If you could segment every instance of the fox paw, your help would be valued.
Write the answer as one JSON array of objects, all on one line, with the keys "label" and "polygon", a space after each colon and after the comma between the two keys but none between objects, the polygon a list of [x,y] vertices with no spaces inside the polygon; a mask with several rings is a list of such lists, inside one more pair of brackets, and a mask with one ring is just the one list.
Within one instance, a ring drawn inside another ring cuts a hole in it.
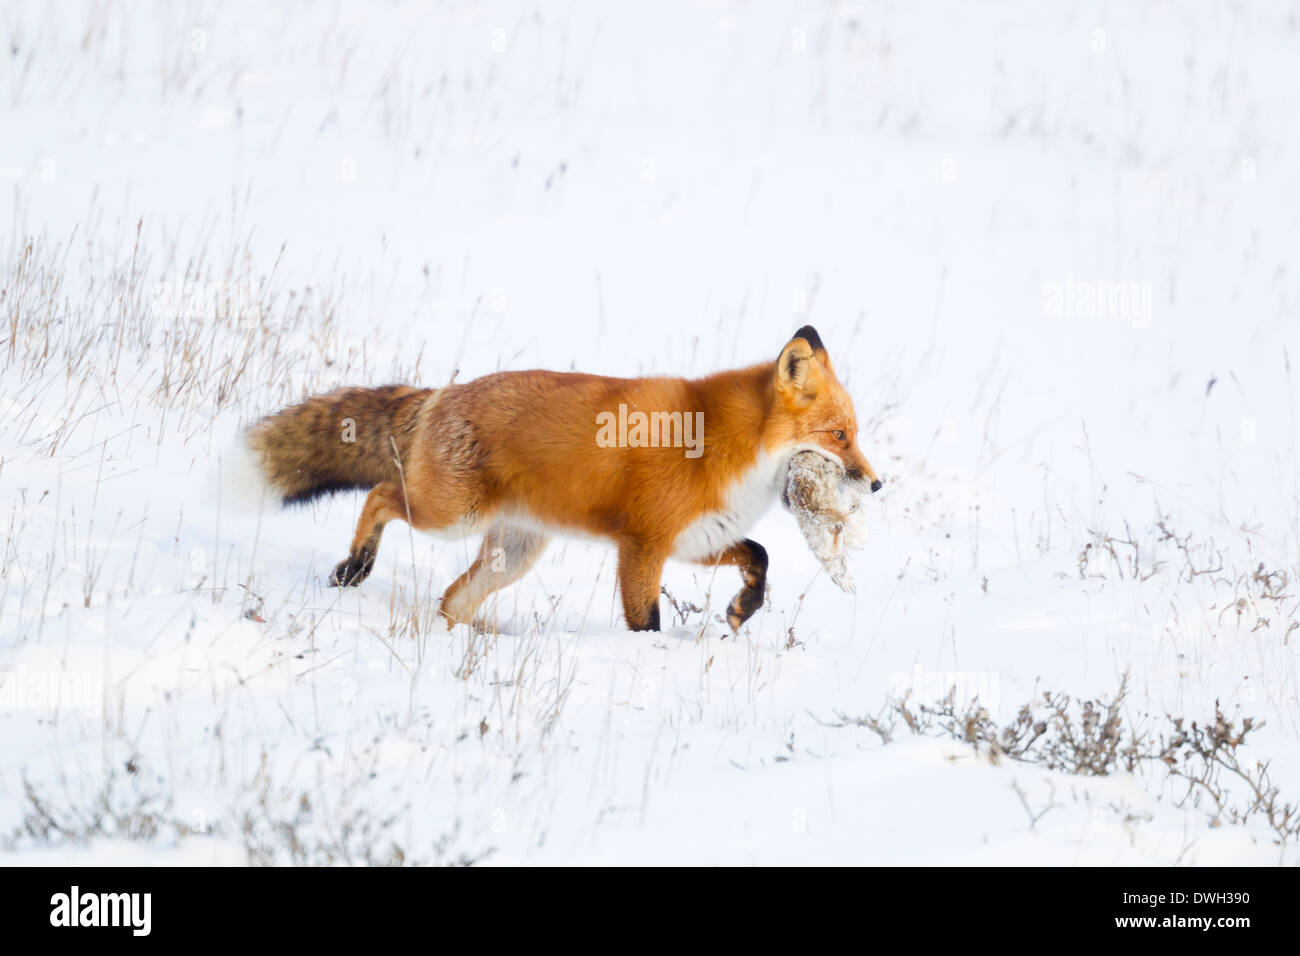
[{"label": "fox paw", "polygon": [[756,587],[746,587],[736,594],[728,606],[727,621],[733,633],[737,633],[746,621],[761,607],[763,599],[763,591]]},{"label": "fox paw", "polygon": [[375,555],[359,555],[351,556],[338,564],[330,575],[329,585],[333,587],[358,586],[372,572],[375,562]]}]

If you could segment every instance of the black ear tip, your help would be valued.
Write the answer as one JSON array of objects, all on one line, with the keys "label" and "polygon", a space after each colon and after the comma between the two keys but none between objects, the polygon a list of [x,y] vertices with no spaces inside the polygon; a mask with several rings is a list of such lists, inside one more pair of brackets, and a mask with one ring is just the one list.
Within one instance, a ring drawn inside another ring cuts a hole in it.
[{"label": "black ear tip", "polygon": [[793,338],[801,338],[808,342],[809,346],[814,350],[819,350],[826,351],[825,347],[816,330],[811,325],[805,325],[794,334]]}]

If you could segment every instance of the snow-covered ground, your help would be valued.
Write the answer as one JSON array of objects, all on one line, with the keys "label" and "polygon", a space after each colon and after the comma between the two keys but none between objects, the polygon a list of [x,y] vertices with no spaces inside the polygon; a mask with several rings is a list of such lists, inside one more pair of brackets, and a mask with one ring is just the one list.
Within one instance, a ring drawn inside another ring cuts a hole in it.
[{"label": "snow-covered ground", "polygon": [[[880,713],[888,697],[935,701],[954,685],[1003,724],[1042,691],[1109,698],[1128,674],[1125,725],[1162,732],[1169,717],[1263,720],[1238,756],[1265,762],[1284,799],[1300,800],[1300,492],[1296,415],[1300,226],[1299,7],[1280,3],[502,3],[10,2],[0,11],[0,482],[5,540],[0,588],[0,860],[15,862],[957,863],[1190,864],[1297,862],[1258,814],[1236,824],[1181,791],[1156,765],[1094,778],[978,755],[963,741],[896,731],[891,742],[845,719]],[[357,591],[324,586],[350,539],[360,495],[257,518],[222,501],[220,467],[239,427],[307,393],[344,384],[462,381],[496,369],[542,367],[620,374],[698,374],[770,358],[805,323],[817,326],[856,402],[863,448],[887,484],[870,502],[871,543],[851,560],[857,593],[841,594],[808,551],[792,517],[775,507],[752,533],[772,553],[769,602],[735,638],[716,618],[737,586],[736,572],[670,564],[661,635],[624,631],[609,548],[557,541],[532,575],[497,599],[489,632],[439,632],[434,601],[476,550],[391,528],[374,575]]]}]

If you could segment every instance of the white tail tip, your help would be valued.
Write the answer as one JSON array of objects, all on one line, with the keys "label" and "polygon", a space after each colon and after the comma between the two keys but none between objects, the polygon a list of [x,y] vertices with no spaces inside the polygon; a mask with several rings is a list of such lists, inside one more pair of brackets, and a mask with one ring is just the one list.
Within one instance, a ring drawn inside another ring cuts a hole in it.
[{"label": "white tail tip", "polygon": [[244,434],[240,434],[233,443],[218,458],[213,467],[210,497],[220,501],[222,507],[238,511],[252,512],[279,503],[279,495],[268,483],[257,457],[248,444]]}]

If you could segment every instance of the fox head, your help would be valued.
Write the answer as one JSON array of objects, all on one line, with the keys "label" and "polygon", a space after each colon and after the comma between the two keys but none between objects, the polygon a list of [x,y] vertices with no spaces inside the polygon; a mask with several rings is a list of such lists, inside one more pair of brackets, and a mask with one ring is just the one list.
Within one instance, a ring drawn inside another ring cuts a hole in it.
[{"label": "fox head", "polygon": [[775,405],[771,425],[777,447],[813,450],[841,463],[850,479],[878,491],[883,484],[857,444],[857,422],[852,400],[835,375],[828,353],[815,329],[806,325],[798,330],[781,352],[774,369]]}]

